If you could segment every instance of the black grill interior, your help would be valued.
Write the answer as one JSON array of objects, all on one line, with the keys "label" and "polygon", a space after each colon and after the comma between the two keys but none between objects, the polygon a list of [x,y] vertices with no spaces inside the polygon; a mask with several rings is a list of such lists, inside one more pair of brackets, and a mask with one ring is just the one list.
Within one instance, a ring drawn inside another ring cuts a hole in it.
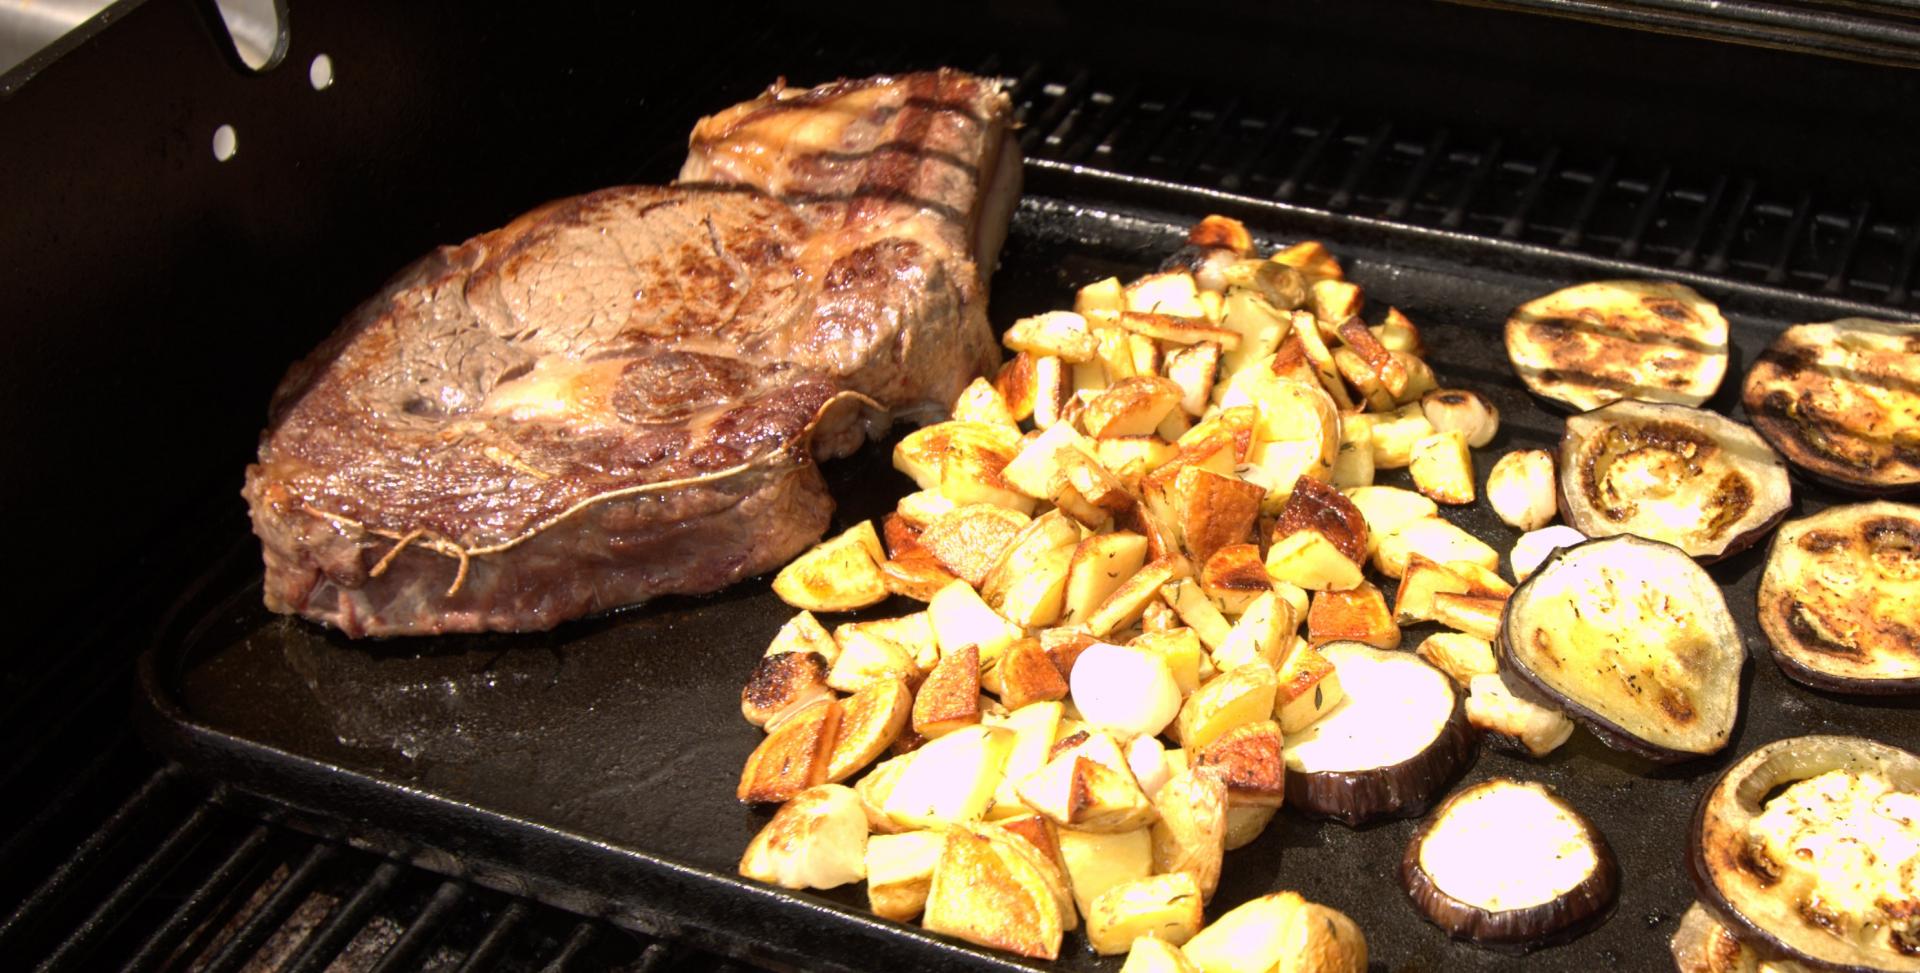
[{"label": "black grill interior", "polygon": [[[596,164],[574,178],[669,179],[693,116],[750,94],[777,72],[799,81],[946,62],[1014,79],[1025,153],[1040,165],[1099,169],[1403,224],[1528,243],[1642,265],[1651,273],[1678,269],[1911,311],[1920,252],[1920,207],[1897,192],[1874,192],[1904,177],[1900,144],[1871,166],[1853,146],[1830,146],[1834,171],[1823,176],[1796,162],[1806,146],[1739,165],[1652,139],[1567,138],[1545,126],[1511,124],[1496,111],[1433,112],[1411,91],[1400,113],[1380,109],[1380,97],[1247,84],[1224,65],[1160,62],[1133,68],[1100,62],[1039,29],[994,37],[982,26],[901,37],[818,25],[757,24],[734,32],[730,57],[679,61],[680,83],[642,105],[634,128],[595,136]],[[283,814],[161,765],[137,743],[125,720],[131,660],[209,540],[201,527],[231,520],[231,478],[186,475],[156,490],[179,527],[108,567],[91,560],[93,600],[50,595],[70,619],[17,645],[0,670],[9,703],[0,714],[0,792],[15,799],[0,803],[0,954],[22,967],[196,971],[730,969],[727,960],[423,871],[293,827]],[[236,470],[257,419],[248,411],[187,455],[182,468]],[[318,333],[273,338],[233,399],[260,402],[289,348],[307,348]],[[500,214],[482,211],[457,227],[443,225],[446,209],[426,213],[395,236],[443,239],[480,229]],[[1631,40],[1505,13],[1499,29],[1631,46]],[[1913,87],[1911,77],[1814,63],[1809,75],[1877,80],[1890,103]],[[542,116],[539,84],[525,82],[519,93],[497,96],[529,118]],[[463,40],[503,45],[514,18],[500,14]],[[1772,65],[1785,55],[1688,48]],[[345,308],[337,302],[301,317],[323,324]],[[83,86],[55,68],[34,84]],[[549,49],[529,67],[551,69],[566,57]],[[1053,12],[1071,24],[1073,4]]]}]

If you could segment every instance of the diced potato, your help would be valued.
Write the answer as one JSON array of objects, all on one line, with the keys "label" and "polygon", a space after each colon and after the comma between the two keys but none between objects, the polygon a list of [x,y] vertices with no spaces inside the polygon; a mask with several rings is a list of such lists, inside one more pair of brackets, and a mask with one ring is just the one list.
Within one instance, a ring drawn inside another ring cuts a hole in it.
[{"label": "diced potato", "polygon": [[1230,851],[1246,846],[1258,838],[1271,823],[1279,809],[1271,806],[1242,806],[1228,807],[1224,843],[1225,850]]},{"label": "diced potato", "polygon": [[1339,323],[1336,330],[1344,345],[1363,362],[1373,381],[1388,394],[1383,408],[1391,409],[1396,400],[1404,395],[1408,380],[1406,368],[1378,339],[1364,324],[1356,319],[1348,319]]},{"label": "diced potato", "polygon": [[1178,408],[1182,392],[1180,386],[1168,379],[1147,375],[1123,379],[1111,385],[1089,403],[1081,418],[1082,428],[1097,439],[1151,434],[1170,411]]},{"label": "diced potato", "polygon": [[1373,558],[1374,567],[1385,575],[1396,579],[1402,576],[1412,555],[1419,553],[1436,562],[1466,561],[1496,571],[1500,560],[1495,550],[1450,522],[1434,516],[1407,522],[1382,538]]},{"label": "diced potato", "polygon": [[826,781],[835,783],[845,780],[877,759],[899,738],[909,725],[914,698],[906,683],[899,680],[887,680],[874,683],[841,701],[841,717],[828,758]]},{"label": "diced potato", "polygon": [[1187,243],[1192,246],[1213,249],[1223,249],[1244,257],[1254,253],[1254,244],[1251,234],[1242,222],[1236,219],[1216,214],[1207,216],[1188,230]]},{"label": "diced potato", "polygon": [[1080,369],[1100,370],[1097,363],[1070,364],[1054,356],[1040,356],[1034,360],[1033,371],[1034,385],[1032,419],[1037,428],[1044,430],[1059,424],[1076,389]]},{"label": "diced potato", "polygon": [[954,651],[944,652],[940,661],[922,683],[915,695],[912,710],[913,731],[929,740],[979,722],[980,654],[977,645],[969,644]]},{"label": "diced potato", "polygon": [[1142,613],[1140,625],[1143,633],[1157,633],[1185,627],[1180,618],[1161,597],[1150,601]]},{"label": "diced potato", "polygon": [[1404,389],[1394,397],[1397,406],[1423,400],[1424,396],[1438,388],[1437,378],[1429,365],[1415,354],[1401,350],[1391,350],[1390,354],[1398,362],[1407,374],[1407,380]]},{"label": "diced potato", "polygon": [[1412,462],[1415,446],[1419,441],[1435,432],[1418,402],[1401,406],[1388,413],[1374,417],[1372,427],[1373,462],[1376,470],[1405,468]]},{"label": "diced potato", "polygon": [[1209,649],[1216,649],[1224,644],[1232,628],[1199,584],[1187,579],[1171,581],[1161,588],[1162,596],[1188,626]]},{"label": "diced potato", "polygon": [[1198,636],[1191,628],[1179,627],[1161,631],[1147,632],[1129,641],[1128,645],[1156,652],[1166,661],[1183,698],[1200,686],[1201,659],[1205,654]]},{"label": "diced potato", "polygon": [[1177,519],[1170,525],[1176,528],[1179,539],[1196,563],[1202,564],[1223,546],[1247,542],[1266,493],[1262,488],[1237,478],[1194,467],[1185,467],[1178,471],[1167,505]]},{"label": "diced potato", "polygon": [[1118,768],[1084,754],[1080,747],[1066,747],[1064,741],[1056,745],[1057,752],[1041,769],[1014,784],[1022,803],[1066,829],[1106,833],[1131,831],[1149,826],[1154,816],[1153,807],[1121,757]]},{"label": "diced potato", "polygon": [[1085,619],[1084,623],[1090,633],[1096,636],[1104,636],[1139,619],[1147,604],[1158,597],[1161,587],[1186,569],[1184,563],[1174,556],[1165,556],[1146,563],[1111,592]]},{"label": "diced potato", "polygon": [[1079,525],[1063,512],[1056,509],[1043,512],[1025,524],[1001,550],[999,556],[988,569],[979,586],[982,596],[991,606],[998,607],[996,601],[1025,572],[1030,570],[1035,561],[1048,552],[1063,547],[1070,548],[1078,543],[1082,533]]},{"label": "diced potato", "polygon": [[812,652],[784,652],[762,657],[750,673],[741,693],[741,711],[747,721],[757,726],[774,726],[787,716],[822,699],[832,698],[834,694],[825,681],[830,667],[823,658]]},{"label": "diced potato", "polygon": [[1002,343],[1012,351],[1054,356],[1071,363],[1090,361],[1097,350],[1097,340],[1083,315],[1069,311],[1052,311],[1017,320],[1002,337]]},{"label": "diced potato", "polygon": [[827,889],[857,881],[867,877],[866,861],[869,839],[867,823],[856,793],[848,787],[827,783],[806,789],[787,802],[748,844],[737,870],[744,877],[792,889]]},{"label": "diced potato", "polygon": [[1320,279],[1311,284],[1311,306],[1315,316],[1324,321],[1337,325],[1359,314],[1364,305],[1364,298],[1360,288],[1352,283],[1335,279]]},{"label": "diced potato", "polygon": [[1003,364],[993,379],[994,387],[1008,407],[1010,415],[1016,422],[1025,420],[1033,416],[1038,394],[1038,382],[1035,356],[1023,352],[1015,355]]},{"label": "diced potato", "polygon": [[1347,489],[1371,485],[1374,480],[1374,473],[1371,418],[1363,414],[1345,416],[1340,423],[1340,442],[1333,466],[1331,482],[1338,488]]},{"label": "diced potato", "polygon": [[1097,386],[1077,385],[1080,391],[1092,392],[1104,389],[1117,382],[1137,376],[1139,372],[1135,362],[1132,335],[1114,324],[1112,320],[1102,318],[1103,327],[1096,332],[1097,341],[1096,360],[1106,380]]},{"label": "diced potato", "polygon": [[955,509],[958,505],[935,490],[920,490],[903,496],[896,505],[896,512],[912,526],[922,529],[939,517]]},{"label": "diced potato", "polygon": [[1213,654],[1214,664],[1222,671],[1257,662],[1277,667],[1286,649],[1290,646],[1296,622],[1291,605],[1271,591],[1255,599],[1233,625],[1223,643]]},{"label": "diced potato", "polygon": [[1194,773],[1216,773],[1228,787],[1228,806],[1262,805],[1279,807],[1284,801],[1284,759],[1282,755],[1282,732],[1277,721],[1269,719],[1236,727],[1205,746],[1190,752]]},{"label": "diced potato", "polygon": [[1222,355],[1221,346],[1213,341],[1172,348],[1166,353],[1163,364],[1165,376],[1180,388],[1179,406],[1187,415],[1197,417],[1203,413],[1211,399]]},{"label": "diced potato", "polygon": [[1150,934],[1135,939],[1120,973],[1199,973],[1198,968],[1188,961],[1178,947]]},{"label": "diced potato", "polygon": [[1178,448],[1156,435],[1105,438],[1094,441],[1094,457],[1106,468],[1130,486],[1137,484],[1142,477],[1174,460],[1178,454]]},{"label": "diced potato", "polygon": [[1297,644],[1284,660],[1278,672],[1274,714],[1283,734],[1297,733],[1327,714],[1345,698],[1336,668],[1318,649],[1302,642]]},{"label": "diced potato", "polygon": [[825,628],[811,612],[801,611],[782,626],[766,649],[765,655],[770,656],[792,652],[811,652],[820,656],[830,664],[838,657],[839,647]]},{"label": "diced potato", "polygon": [[1476,496],[1472,461],[1464,434],[1456,429],[1424,436],[1415,443],[1410,465],[1412,477],[1419,491],[1440,503],[1459,505],[1472,503]]},{"label": "diced potato", "polygon": [[1311,364],[1322,388],[1332,398],[1341,413],[1355,411],[1356,404],[1348,392],[1332,350],[1327,346],[1316,321],[1311,312],[1299,311],[1292,315],[1293,334],[1300,342],[1307,359]]},{"label": "diced potato", "polygon": [[1204,902],[1210,900],[1217,886],[1223,862],[1228,804],[1228,787],[1219,775],[1212,773],[1198,774],[1185,769],[1173,775],[1155,796],[1159,817],[1151,828],[1154,873],[1186,873],[1194,879]]},{"label": "diced potato", "polygon": [[1498,637],[1504,613],[1505,599],[1485,596],[1439,592],[1434,595],[1434,620],[1450,628],[1491,641]]},{"label": "diced potato", "polygon": [[1410,556],[1396,592],[1394,619],[1401,624],[1410,624],[1433,619],[1433,596],[1443,591],[1466,593],[1473,587],[1459,574],[1415,552]]},{"label": "diced potato", "polygon": [[1284,960],[1285,936],[1294,916],[1306,903],[1296,892],[1278,892],[1256,898],[1225,913],[1206,926],[1182,947],[1187,958],[1205,973],[1268,973],[1277,969]]},{"label": "diced potato", "polygon": [[1087,917],[1087,938],[1097,953],[1115,955],[1129,951],[1135,939],[1152,934],[1173,943],[1184,943],[1200,930],[1203,920],[1203,901],[1192,876],[1182,871],[1136,880],[1109,888],[1095,900]]},{"label": "diced potato", "polygon": [[1272,580],[1293,585],[1309,591],[1332,591],[1349,590],[1365,583],[1361,565],[1353,560],[1322,532],[1315,530],[1301,530],[1276,539],[1270,548],[1265,569]]},{"label": "diced potato", "polygon": [[1205,746],[1236,727],[1269,719],[1273,715],[1277,678],[1274,668],[1256,662],[1221,673],[1188,696],[1175,723],[1178,739],[1184,749],[1195,750]]},{"label": "diced potato", "polygon": [[1114,533],[1093,535],[1081,541],[1075,551],[1067,583],[1062,619],[1070,625],[1084,621],[1127,579],[1140,570],[1147,558],[1148,544],[1146,537],[1131,532],[1119,531]]},{"label": "diced potato", "polygon": [[1072,561],[1077,544],[1046,551],[1028,563],[1026,571],[1015,578],[1011,584],[1001,595],[998,611],[1012,623],[1029,628],[1050,625],[1059,619],[1064,609],[1065,597]]},{"label": "diced potato", "polygon": [[865,862],[870,907],[874,913],[884,918],[905,922],[919,915],[926,904],[935,867],[945,843],[945,833],[936,831],[916,831],[897,834],[877,834],[867,838]]},{"label": "diced potato", "polygon": [[1159,343],[1148,337],[1138,334],[1131,334],[1128,340],[1133,359],[1133,365],[1136,376],[1147,377],[1160,374],[1162,357]]},{"label": "diced potato", "polygon": [[1573,723],[1563,712],[1513,694],[1498,674],[1475,675],[1468,683],[1469,693],[1464,705],[1468,721],[1486,733],[1497,743],[1512,749],[1522,749],[1536,757],[1544,756],[1566,742],[1573,732]]},{"label": "diced potato", "polygon": [[1273,584],[1266,570],[1257,545],[1250,543],[1237,543],[1218,548],[1206,561],[1201,574],[1201,584],[1204,591],[1226,614],[1242,614],[1258,598],[1273,591]]},{"label": "diced potato", "polygon": [[1019,707],[999,721],[999,725],[1014,732],[1015,738],[1005,762],[988,817],[998,819],[1026,813],[1030,810],[1019,799],[1015,784],[1043,767],[1053,749],[1065,707],[1058,701],[1041,701]]},{"label": "diced potato", "polygon": [[907,553],[881,563],[880,569],[889,592],[926,603],[942,588],[958,579],[927,550],[916,543]]},{"label": "diced potato", "polygon": [[982,422],[949,421],[924,427],[906,435],[893,449],[893,466],[913,479],[921,489],[935,489],[957,504],[988,503],[1025,513],[1033,511],[1033,500],[1007,487],[1002,471],[1024,445],[1018,430],[1012,427]]},{"label": "diced potato", "polygon": [[1021,639],[1014,642],[1006,649],[993,673],[998,695],[1005,706],[1016,711],[1032,703],[1063,699],[1068,693],[1068,684],[1036,639]]},{"label": "diced potato", "polygon": [[830,753],[841,722],[842,708],[837,699],[824,699],[782,721],[760,743],[746,761],[736,792],[737,799],[745,803],[771,803],[789,801],[807,788],[826,782]]},{"label": "diced potato", "polygon": [[885,599],[888,593],[878,563],[885,555],[871,521],[864,521],[836,537],[822,542],[791,562],[777,574],[772,586],[775,593],[790,606],[809,611],[849,611],[874,605]]},{"label": "diced potato", "polygon": [[1409,522],[1438,515],[1438,508],[1433,500],[1413,491],[1389,486],[1366,486],[1345,490],[1345,494],[1361,512],[1368,526],[1368,555],[1374,554],[1381,538]]},{"label": "diced potato", "polygon": [[1222,352],[1216,384],[1222,379],[1228,379],[1246,369],[1261,367],[1260,363],[1274,353],[1291,333],[1291,318],[1274,309],[1252,289],[1235,287],[1229,290],[1223,302],[1222,326],[1239,333],[1241,340],[1237,345]]},{"label": "diced potato", "polygon": [[1307,619],[1308,641],[1315,646],[1342,640],[1358,641],[1384,649],[1399,647],[1401,633],[1380,589],[1368,581],[1352,589],[1338,592],[1322,591],[1314,595]]},{"label": "diced potato", "polygon": [[976,725],[964,727],[914,750],[881,804],[881,812],[890,820],[905,828],[928,828],[979,820],[992,802],[1014,741],[1014,732],[1004,727]]},{"label": "diced potato", "polygon": [[922,921],[925,929],[1028,957],[1051,960],[1058,956],[1066,922],[1051,886],[1040,866],[1014,843],[1020,839],[988,829],[953,828],[947,833],[932,879]]},{"label": "diced potato", "polygon": [[1283,959],[1273,973],[1363,973],[1368,967],[1368,950],[1363,934],[1355,922],[1339,911],[1317,903],[1308,902],[1297,911],[1286,928],[1282,946]]},{"label": "diced potato", "polygon": [[1154,313],[1129,311],[1120,313],[1115,319],[1116,323],[1129,333],[1174,345],[1190,345],[1205,342],[1213,343],[1225,349],[1234,347],[1240,340],[1239,333],[1223,326],[1214,324],[1205,316],[1204,308],[1196,308],[1197,313],[1193,315],[1174,315],[1162,312]]},{"label": "diced potato", "polygon": [[1125,311],[1192,317],[1201,317],[1205,313],[1199,301],[1199,288],[1192,274],[1184,270],[1172,270],[1152,274],[1139,278],[1124,288]]},{"label": "diced potato", "polygon": [[1040,815],[1028,812],[1016,816],[988,822],[980,826],[983,830],[1000,832],[1016,840],[1007,843],[1009,847],[1022,853],[1041,872],[1054,896],[1065,930],[1071,931],[1079,927],[1079,917],[1057,841],[1057,830],[1053,824]]},{"label": "diced potato", "polygon": [[982,584],[989,570],[1030,521],[1025,514],[992,504],[967,504],[939,517],[920,534],[918,542],[952,574],[977,587]]},{"label": "diced potato", "polygon": [[982,377],[977,377],[969,384],[956,401],[953,410],[953,418],[960,421],[969,421],[1017,429],[1017,422],[1008,403],[992,383]]},{"label": "diced potato", "polygon": [[1083,287],[1077,292],[1073,311],[1084,315],[1095,312],[1117,313],[1127,307],[1127,296],[1121,283],[1116,277],[1108,277]]},{"label": "diced potato", "polygon": [[1270,255],[1272,261],[1297,269],[1310,278],[1329,278],[1337,280],[1345,278],[1341,266],[1321,242],[1309,240],[1285,248]]},{"label": "diced potato", "polygon": [[1397,309],[1389,308],[1383,323],[1373,329],[1383,346],[1392,351],[1407,353],[1416,356],[1425,355],[1425,349],[1418,328]]},{"label": "diced potato", "polygon": [[956,581],[940,591],[928,605],[927,615],[942,656],[970,645],[977,647],[983,664],[997,661],[1006,647],[1024,634],[1020,628],[994,612],[969,585],[962,581]]},{"label": "diced potato", "polygon": [[1062,829],[1058,834],[1060,851],[1067,870],[1075,901],[1083,915],[1091,915],[1093,902],[1108,889],[1129,882],[1145,878],[1152,874],[1153,858],[1150,834],[1146,828],[1121,833],[1099,833]]},{"label": "diced potato", "polygon": [[1330,350],[1339,374],[1361,395],[1368,410],[1378,413],[1390,412],[1394,407],[1394,398],[1392,393],[1382,382],[1376,369],[1354,350],[1347,347],[1338,347]]},{"label": "diced potato", "polygon": [[1497,661],[1488,640],[1457,632],[1440,632],[1427,637],[1415,650],[1420,657],[1447,675],[1464,688],[1477,676],[1492,675],[1498,672]]},{"label": "diced potato", "polygon": [[920,612],[900,618],[843,624],[834,630],[834,638],[840,647],[840,655],[828,672],[827,684],[840,692],[855,693],[877,681],[896,680],[914,683],[937,662],[938,652],[927,613]]}]

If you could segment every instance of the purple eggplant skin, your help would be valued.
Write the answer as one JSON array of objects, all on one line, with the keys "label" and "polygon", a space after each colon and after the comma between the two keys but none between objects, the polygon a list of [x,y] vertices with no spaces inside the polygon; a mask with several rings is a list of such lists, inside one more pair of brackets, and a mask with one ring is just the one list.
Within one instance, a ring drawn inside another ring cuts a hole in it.
[{"label": "purple eggplant skin", "polygon": [[[1702,907],[1737,938],[1765,955],[1783,957],[1809,969],[1839,973],[1873,973],[1920,968],[1920,960],[1908,958],[1906,966],[1890,967],[1865,956],[1837,958],[1814,956],[1789,941],[1790,932],[1768,927],[1767,922],[1734,900],[1727,890],[1748,872],[1744,835],[1746,819],[1759,811],[1765,798],[1786,784],[1838,768],[1870,769],[1900,775],[1911,786],[1920,786],[1920,755],[1864,738],[1832,735],[1810,735],[1774,741],[1759,748],[1732,764],[1701,793],[1688,834],[1687,869]],[[1837,941],[1821,932],[1813,940],[1828,945]],[[1780,772],[1779,764],[1798,764],[1788,772]]]},{"label": "purple eggplant skin", "polygon": [[1473,763],[1478,734],[1465,717],[1463,696],[1456,690],[1453,711],[1439,734],[1421,752],[1395,765],[1358,771],[1288,772],[1285,778],[1286,806],[1313,816],[1331,819],[1353,828],[1380,819],[1416,817],[1424,813],[1462,771]]},{"label": "purple eggplant skin", "polygon": [[[1462,792],[1458,792],[1417,828],[1405,851],[1399,873],[1401,883],[1417,911],[1452,938],[1502,953],[1519,955],[1571,941],[1604,923],[1617,903],[1620,869],[1604,836],[1581,814],[1574,812],[1596,854],[1595,868],[1586,879],[1564,894],[1539,905],[1494,912],[1460,901],[1442,890],[1420,864],[1420,850],[1427,835]],[[1507,862],[1510,867],[1528,867],[1526,862]]]},{"label": "purple eggplant skin", "polygon": [[[1673,764],[1711,756],[1723,749],[1726,741],[1713,751],[1704,752],[1672,749],[1647,742],[1548,684],[1519,659],[1508,636],[1516,630],[1517,608],[1526,604],[1525,592],[1528,586],[1549,573],[1547,569],[1561,559],[1590,545],[1620,542],[1622,537],[1638,543],[1673,547],[1662,542],[1645,540],[1634,535],[1615,535],[1590,539],[1579,544],[1555,550],[1507,599],[1499,632],[1493,646],[1499,665],[1499,675],[1510,691],[1523,698],[1560,708],[1573,720],[1611,748],[1661,764]],[[1725,610],[1724,594],[1715,583],[1711,589]],[[1740,665],[1744,673],[1746,650],[1740,646]],[[1736,685],[1743,676],[1736,674]],[[1734,713],[1738,719],[1737,701]],[[1732,734],[1729,726],[1728,741]]]}]

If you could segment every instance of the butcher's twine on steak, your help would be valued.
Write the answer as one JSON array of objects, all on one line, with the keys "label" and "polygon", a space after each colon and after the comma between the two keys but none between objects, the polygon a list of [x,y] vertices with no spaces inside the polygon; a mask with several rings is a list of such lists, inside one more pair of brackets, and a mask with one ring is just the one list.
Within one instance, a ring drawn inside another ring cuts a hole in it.
[{"label": "butcher's twine on steak", "polygon": [[947,71],[837,83],[808,90],[779,89],[700,122],[677,186],[613,188],[546,205],[499,229],[429,255],[400,274],[283,379],[243,491],[264,549],[266,605],[361,635],[533,630],[670,593],[709,592],[779,565],[823,535],[833,506],[815,461],[850,453],[891,417],[938,415],[998,354],[985,315],[985,280],[1003,235],[1018,177],[1005,97],[993,82]]}]

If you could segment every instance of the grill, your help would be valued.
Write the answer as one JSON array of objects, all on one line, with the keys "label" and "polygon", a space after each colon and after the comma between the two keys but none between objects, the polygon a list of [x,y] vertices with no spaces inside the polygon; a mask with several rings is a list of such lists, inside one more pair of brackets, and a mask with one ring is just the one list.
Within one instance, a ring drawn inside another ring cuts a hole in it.
[{"label": "grill", "polygon": [[[1380,96],[1388,81],[1302,88],[1244,83],[1247,69],[1095,56],[1104,34],[1077,46],[1047,43],[1050,31],[1125,14],[1067,4],[1046,14],[996,12],[1015,32],[997,36],[981,25],[923,32],[758,21],[733,33],[734,56],[723,61],[666,51],[650,69],[615,67],[619,39],[643,36],[632,11],[584,9],[579,23],[529,24],[515,11],[397,13],[349,3],[294,14],[292,52],[280,84],[322,49],[374,80],[422,80],[397,54],[434,37],[498,55],[514,32],[535,55],[485,103],[522,123],[544,117],[544,97],[619,80],[639,86],[592,107],[633,113],[633,128],[607,133],[585,112],[558,111],[557,122],[591,132],[549,158],[527,152],[523,180],[508,191],[455,173],[445,197],[406,206],[364,253],[319,255],[309,280],[239,280],[181,259],[189,282],[155,300],[159,322],[185,322],[216,283],[230,290],[210,308],[213,320],[236,321],[292,291],[294,326],[216,364],[248,363],[233,387],[181,406],[220,435],[181,445],[171,481],[151,485],[153,522],[108,515],[78,529],[89,542],[113,533],[143,538],[140,551],[103,568],[49,525],[22,524],[22,544],[44,552],[50,572],[113,591],[105,610],[70,586],[45,582],[24,594],[59,612],[27,620],[21,644],[59,644],[60,652],[16,652],[0,665],[8,705],[0,718],[0,793],[32,796],[0,807],[0,952],[45,969],[286,970],[743,970],[694,946],[556,908],[490,883],[445,878],[361,842],[353,823],[317,817],[208,782],[156,757],[134,738],[125,715],[134,658],[181,587],[182,566],[208,563],[221,547],[231,478],[178,470],[237,470],[269,381],[373,281],[427,244],[483,228],[535,200],[608,182],[669,178],[686,124],[698,113],[749,94],[777,71],[799,81],[943,62],[1012,78],[1031,173],[1062,178],[1108,173],[1131,185],[1175,184],[1285,208],[1501,243],[1515,253],[1578,254],[1597,270],[1711,280],[1720,292],[1797,293],[1856,302],[1865,314],[1915,311],[1920,207],[1903,183],[1913,136],[1877,129],[1829,150],[1841,162],[1823,172],[1817,150],[1784,147],[1802,104],[1766,121],[1754,142],[1783,146],[1776,158],[1661,144],[1515,120],[1526,108],[1448,113],[1417,92]],[[56,133],[49,146],[0,158],[0,199],[38,232],[70,216],[69,233],[6,233],[0,252],[19,276],[24,318],[56,333],[109,308],[127,309],[154,271],[115,264],[161,239],[192,259],[216,255],[244,273],[319,251],[316,242],[396,200],[385,190],[337,221],[253,177],[237,203],[199,172],[214,166],[199,141],[223,108],[256,117],[277,99],[267,74],[236,94],[228,68],[202,66],[214,20],[191,3],[116,7],[124,22],[94,37],[0,108],[0,132]],[[1704,52],[1702,60],[1763,70],[1784,64],[1846,83],[1862,117],[1903,102],[1917,85],[1905,73],[1479,11],[1452,14],[1559,52],[1576,40],[1621,50]],[[53,180],[43,170],[77,143],[49,119],[66,110],[104,118],[160,142],[158,153],[94,161],[92,174]],[[128,220],[87,203],[85,191],[125,177],[146,191],[197,192],[214,229],[181,211]],[[124,88],[127,58],[140,52],[177,61],[181,101],[137,105]],[[59,524],[99,497],[86,483],[64,491],[57,480],[7,490],[7,502]],[[446,106],[452,82],[432,91],[402,90],[404,107],[360,126],[336,125],[327,134],[384,138]],[[242,153],[298,157],[312,142],[242,122]],[[154,375],[131,375],[129,388],[77,407],[76,421],[95,422],[157,387]],[[59,435],[21,428],[22,468],[62,469]],[[448,155],[401,138],[400,177],[432,171]],[[59,379],[8,372],[13,416]],[[1337,37],[1377,29],[1338,11],[1302,4]],[[69,367],[80,355],[59,341],[32,339],[34,349]],[[84,298],[74,282],[120,268],[125,277]],[[1677,111],[1701,116],[1730,97],[1718,87]],[[1404,9],[1403,43],[1441,14]],[[282,231],[293,239],[264,257],[238,252]],[[366,156],[335,150],[364,190]],[[485,61],[423,53],[442,71]],[[580,69],[577,83],[532,77]],[[1339,59],[1320,51],[1303,72]],[[1757,81],[1767,96],[1788,80]]]}]

